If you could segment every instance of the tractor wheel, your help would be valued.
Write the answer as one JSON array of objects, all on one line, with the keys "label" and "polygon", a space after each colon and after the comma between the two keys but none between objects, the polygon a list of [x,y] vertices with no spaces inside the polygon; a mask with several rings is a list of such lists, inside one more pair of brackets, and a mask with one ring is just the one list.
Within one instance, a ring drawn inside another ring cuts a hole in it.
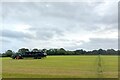
[{"label": "tractor wheel", "polygon": [[38,59],[41,59],[41,57],[38,57]]},{"label": "tractor wheel", "polygon": [[34,57],[34,59],[37,59],[37,57]]},{"label": "tractor wheel", "polygon": [[18,56],[16,56],[16,59],[20,59],[20,57]]}]

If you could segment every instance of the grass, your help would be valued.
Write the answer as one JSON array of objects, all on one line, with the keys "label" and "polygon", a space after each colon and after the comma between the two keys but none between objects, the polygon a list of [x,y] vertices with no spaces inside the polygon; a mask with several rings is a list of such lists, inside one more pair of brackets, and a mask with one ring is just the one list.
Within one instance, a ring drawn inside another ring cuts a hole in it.
[{"label": "grass", "polygon": [[[16,60],[9,58],[2,58],[2,77],[5,78],[100,78],[117,78],[118,76],[118,57],[116,56],[101,56],[101,61],[99,62],[99,60],[98,56],[47,56],[47,58],[41,59],[36,59],[28,58],[20,60]],[[100,63],[101,63],[101,67],[102,73],[99,73],[99,67],[98,63]]]}]

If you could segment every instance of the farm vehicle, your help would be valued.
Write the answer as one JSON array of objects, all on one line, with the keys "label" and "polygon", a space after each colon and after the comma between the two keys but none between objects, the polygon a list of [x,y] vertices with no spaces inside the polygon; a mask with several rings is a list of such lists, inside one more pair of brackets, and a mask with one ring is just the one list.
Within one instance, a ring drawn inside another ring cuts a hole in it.
[{"label": "farm vehicle", "polygon": [[43,58],[47,56],[47,54],[43,52],[27,52],[23,53],[17,53],[12,55],[11,58],[14,59],[21,59],[25,58],[32,57],[35,59],[39,59]]}]

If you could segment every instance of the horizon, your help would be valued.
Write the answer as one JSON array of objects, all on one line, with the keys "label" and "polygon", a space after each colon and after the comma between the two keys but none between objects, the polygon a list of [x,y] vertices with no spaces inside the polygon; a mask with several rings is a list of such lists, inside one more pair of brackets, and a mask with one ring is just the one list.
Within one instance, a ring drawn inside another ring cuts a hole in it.
[{"label": "horizon", "polygon": [[[100,48],[98,49],[86,50],[81,48],[79,49],[70,50],[62,48],[66,51],[74,51],[79,50],[88,51],[86,52],[90,51],[102,49],[102,50],[106,50],[106,51],[110,49],[111,49],[113,48],[104,49]],[[29,49],[31,48],[24,48],[27,49],[30,51],[32,51],[34,49],[43,50],[39,48],[35,48]],[[21,48],[20,48],[15,51],[11,49],[7,49],[10,50],[11,50],[16,53],[16,51],[17,53],[19,49],[23,49]],[[48,48],[50,49],[43,48],[47,50],[52,49],[61,49],[59,48]],[[112,50],[118,51],[120,49],[114,49]],[[7,50],[5,52],[0,52],[0,54],[3,53],[2,54],[6,52]]]}]

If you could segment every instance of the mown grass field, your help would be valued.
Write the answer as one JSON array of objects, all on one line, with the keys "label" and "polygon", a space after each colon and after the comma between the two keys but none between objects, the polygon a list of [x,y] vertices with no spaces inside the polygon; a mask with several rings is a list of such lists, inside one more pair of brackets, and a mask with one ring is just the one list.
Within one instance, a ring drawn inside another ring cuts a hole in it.
[{"label": "mown grass field", "polygon": [[[5,78],[100,78],[98,77],[105,78],[117,78],[118,76],[118,56],[103,56],[99,57],[101,58],[100,64],[101,62],[101,67],[99,67],[99,60],[98,56],[47,56],[47,58],[41,59],[36,59],[28,58],[19,60],[15,60],[10,58],[2,58],[2,77]],[[98,71],[101,70],[102,70],[102,72]]]}]

